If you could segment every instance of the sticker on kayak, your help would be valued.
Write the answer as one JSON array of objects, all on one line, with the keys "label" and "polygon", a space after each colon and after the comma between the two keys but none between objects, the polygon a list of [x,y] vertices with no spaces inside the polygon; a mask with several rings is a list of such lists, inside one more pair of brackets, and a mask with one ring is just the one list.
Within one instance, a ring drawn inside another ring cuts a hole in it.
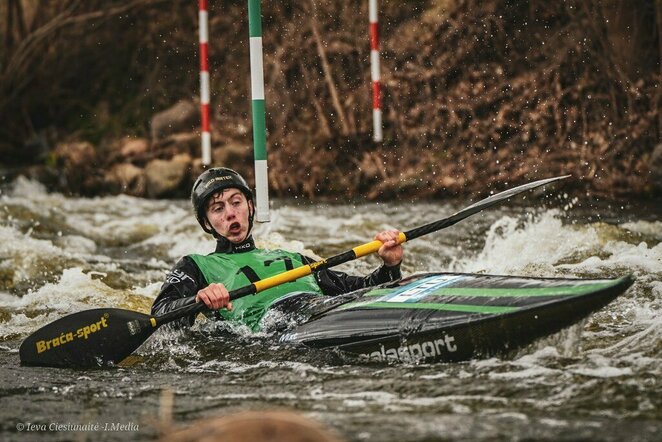
[{"label": "sticker on kayak", "polygon": [[435,276],[429,277],[416,282],[413,286],[410,284],[405,287],[399,289],[381,299],[382,302],[414,303],[431,294],[438,289],[459,281],[467,277],[464,275],[437,275]]}]

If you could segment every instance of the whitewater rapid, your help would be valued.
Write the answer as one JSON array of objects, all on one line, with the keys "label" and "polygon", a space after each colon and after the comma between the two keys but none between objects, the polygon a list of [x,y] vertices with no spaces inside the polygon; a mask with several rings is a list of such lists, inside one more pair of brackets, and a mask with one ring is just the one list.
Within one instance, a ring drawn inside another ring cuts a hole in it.
[{"label": "whitewater rapid", "polygon": [[[653,440],[662,428],[662,338],[662,225],[656,207],[609,202],[591,202],[550,190],[544,199],[516,200],[473,216],[452,227],[406,244],[403,274],[444,271],[552,277],[615,277],[633,273],[637,280],[630,290],[583,322],[509,356],[458,364],[364,366],[338,355],[284,348],[270,341],[268,333],[253,335],[246,329],[199,321],[189,333],[160,330],[136,352],[142,362],[116,372],[58,370],[59,381],[49,381],[46,370],[19,366],[17,353],[21,340],[36,329],[68,314],[97,307],[114,307],[148,312],[170,267],[184,254],[212,252],[214,243],[201,231],[186,200],[148,200],[124,196],[81,198],[51,193],[38,183],[21,178],[0,192],[0,357],[2,361],[3,428],[11,441],[11,429],[21,413],[76,422],[97,398],[104,398],[103,415],[116,420],[154,414],[156,400],[166,386],[176,391],[175,418],[184,422],[204,414],[203,410],[233,410],[261,406],[295,408],[334,427],[351,440],[427,440],[444,435],[447,439],[510,440],[518,438],[628,440]],[[406,230],[448,216],[468,205],[469,201],[329,204],[281,200],[273,201],[272,222],[255,226],[257,246],[297,251],[316,258],[330,256],[371,240],[376,231],[388,228]],[[363,275],[380,264],[374,256],[344,264],[340,270]]]}]

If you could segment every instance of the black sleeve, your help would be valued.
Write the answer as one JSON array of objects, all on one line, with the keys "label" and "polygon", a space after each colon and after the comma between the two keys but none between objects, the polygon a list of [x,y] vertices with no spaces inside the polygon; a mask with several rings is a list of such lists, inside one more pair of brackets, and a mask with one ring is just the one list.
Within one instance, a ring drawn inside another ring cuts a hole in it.
[{"label": "black sleeve", "polygon": [[[198,267],[192,259],[188,257],[184,257],[178,262],[168,274],[159,294],[152,305],[151,311],[152,315],[161,315],[191,303],[198,291],[208,285],[206,280]],[[179,328],[192,325],[195,319],[195,314],[173,322],[174,327]]]},{"label": "black sleeve", "polygon": [[[400,279],[402,277],[400,268],[400,264],[393,266],[389,266],[383,265],[365,277],[352,276],[345,273],[328,269],[322,270],[314,273],[317,282],[322,291],[325,295],[334,296],[346,293],[360,289],[373,286]],[[304,262],[308,264],[315,261],[308,257],[302,255]]]}]

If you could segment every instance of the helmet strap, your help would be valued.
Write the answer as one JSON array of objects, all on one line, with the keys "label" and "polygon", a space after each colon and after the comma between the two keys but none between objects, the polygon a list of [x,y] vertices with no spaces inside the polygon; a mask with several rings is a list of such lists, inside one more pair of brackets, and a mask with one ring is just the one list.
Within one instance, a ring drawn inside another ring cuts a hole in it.
[{"label": "helmet strap", "polygon": [[255,211],[254,205],[252,199],[247,198],[247,202],[249,206],[249,214],[248,218],[249,226],[247,236],[248,238],[252,233]]}]

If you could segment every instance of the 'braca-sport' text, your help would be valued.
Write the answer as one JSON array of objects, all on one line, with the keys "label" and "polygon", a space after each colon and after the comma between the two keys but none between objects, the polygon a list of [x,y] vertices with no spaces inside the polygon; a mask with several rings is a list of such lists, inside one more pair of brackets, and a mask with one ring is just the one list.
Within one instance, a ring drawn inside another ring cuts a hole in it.
[{"label": "'braca-sport' text", "polygon": [[58,346],[67,344],[75,339],[88,339],[89,335],[96,333],[103,329],[108,327],[107,318],[108,320],[108,313],[104,313],[99,320],[89,325],[80,328],[73,332],[62,333],[50,340],[41,340],[36,342],[37,353],[41,353]]},{"label": "'braca-sport' text", "polygon": [[396,348],[385,348],[384,345],[380,345],[380,350],[369,353],[360,354],[360,358],[365,358],[370,360],[387,361],[418,362],[430,358],[434,358],[440,355],[444,352],[454,352],[458,350],[453,336],[444,335],[444,337],[430,341],[426,341],[409,344],[404,344]]}]

